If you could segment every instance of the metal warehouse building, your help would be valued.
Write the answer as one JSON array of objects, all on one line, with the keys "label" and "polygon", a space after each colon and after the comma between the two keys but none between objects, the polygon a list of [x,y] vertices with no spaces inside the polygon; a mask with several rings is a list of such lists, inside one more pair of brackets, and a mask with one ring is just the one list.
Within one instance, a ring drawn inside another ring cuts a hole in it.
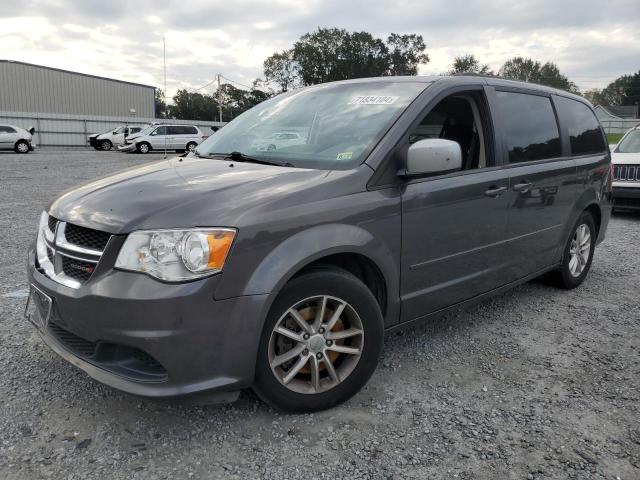
[{"label": "metal warehouse building", "polygon": [[0,110],[7,112],[21,112],[120,117],[132,115],[143,118],[154,118],[154,105],[155,87],[84,74],[9,60],[0,60]]}]

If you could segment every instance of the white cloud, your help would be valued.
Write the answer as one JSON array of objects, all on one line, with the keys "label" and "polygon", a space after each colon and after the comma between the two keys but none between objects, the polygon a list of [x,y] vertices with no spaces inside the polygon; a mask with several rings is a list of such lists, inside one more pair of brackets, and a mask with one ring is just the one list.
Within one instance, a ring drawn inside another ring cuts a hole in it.
[{"label": "white cloud", "polygon": [[[29,9],[33,16],[13,16],[13,12],[21,12],[19,0],[3,0],[9,3],[0,12],[0,43],[3,47],[2,57],[153,85],[162,87],[162,38],[166,37],[168,95],[172,96],[178,88],[197,88],[210,81],[219,73],[245,84],[262,75],[262,62],[272,53],[289,47],[303,34],[319,27],[338,27],[350,30],[366,30],[383,39],[392,32],[423,34],[431,61],[419,69],[424,74],[442,73],[449,69],[454,56],[471,53],[496,71],[507,58],[519,55],[557,63],[562,72],[584,89],[603,86],[620,75],[640,70],[640,4],[635,0],[610,0],[605,10],[597,0],[560,0],[517,2],[506,0],[463,1],[403,0],[372,2],[368,0],[280,0],[274,3],[255,0],[184,0],[179,4],[149,0],[137,0],[135,10],[129,2],[105,2],[96,0],[58,1],[34,0]],[[135,12],[153,12],[149,15],[134,15]]]}]

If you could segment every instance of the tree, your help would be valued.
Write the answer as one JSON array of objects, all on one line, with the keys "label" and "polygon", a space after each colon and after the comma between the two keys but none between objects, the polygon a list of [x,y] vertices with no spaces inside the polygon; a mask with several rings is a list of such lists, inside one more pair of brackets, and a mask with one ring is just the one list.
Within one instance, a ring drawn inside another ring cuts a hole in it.
[{"label": "tree", "polygon": [[232,119],[249,109],[272,96],[270,92],[266,92],[255,88],[251,90],[246,90],[238,88],[230,84],[224,84],[212,95],[216,100],[216,106],[218,98],[222,107],[223,119],[227,121]]},{"label": "tree", "polygon": [[577,86],[561,73],[556,65],[552,62],[542,63],[529,58],[515,57],[506,62],[499,71],[499,75],[505,78],[540,84],[549,86],[575,93],[579,93]]},{"label": "tree", "polygon": [[418,65],[429,63],[429,56],[424,52],[426,48],[422,35],[410,34],[402,35],[391,33],[387,39],[387,46],[389,50],[390,62],[389,75],[417,75]]},{"label": "tree", "polygon": [[488,65],[480,65],[480,63],[473,54],[465,54],[467,55],[458,56],[454,58],[452,69],[449,70],[448,74],[450,75],[466,73],[489,75],[493,75],[493,72]]},{"label": "tree", "polygon": [[392,33],[385,42],[367,32],[349,32],[345,29],[331,28],[318,28],[318,30],[301,36],[292,49],[275,53],[264,61],[265,77],[280,86],[283,91],[294,85],[308,85],[346,79],[390,75],[417,75],[418,65],[429,61],[428,55],[424,52],[426,47],[422,36],[413,34],[401,35]]},{"label": "tree", "polygon": [[165,118],[167,114],[167,108],[166,103],[164,97],[164,92],[160,89],[155,89],[154,102],[155,118]]},{"label": "tree", "polygon": [[285,50],[280,53],[276,52],[265,60],[263,64],[264,74],[267,81],[277,84],[283,93],[296,85],[298,78],[298,66],[293,58],[293,50]]},{"label": "tree", "polygon": [[179,89],[173,99],[173,104],[168,107],[169,115],[173,118],[195,120],[205,120],[210,121],[217,120],[218,109],[218,105],[216,101],[212,96],[195,92],[189,92],[185,89]]},{"label": "tree", "polygon": [[634,105],[640,102],[640,71],[634,74],[621,76],[601,90],[594,89],[586,93],[585,96],[589,95],[588,99],[594,104],[599,104],[605,106]]}]

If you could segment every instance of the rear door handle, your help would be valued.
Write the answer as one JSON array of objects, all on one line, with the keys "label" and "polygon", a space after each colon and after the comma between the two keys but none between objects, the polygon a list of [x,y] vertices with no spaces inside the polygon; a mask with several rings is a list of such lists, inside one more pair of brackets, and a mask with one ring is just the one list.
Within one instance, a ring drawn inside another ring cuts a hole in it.
[{"label": "rear door handle", "polygon": [[503,186],[499,187],[497,186],[493,186],[484,192],[485,196],[493,197],[497,197],[503,194],[507,191],[507,187]]},{"label": "rear door handle", "polygon": [[523,182],[513,185],[513,191],[525,193],[529,190],[533,183],[524,181]]}]

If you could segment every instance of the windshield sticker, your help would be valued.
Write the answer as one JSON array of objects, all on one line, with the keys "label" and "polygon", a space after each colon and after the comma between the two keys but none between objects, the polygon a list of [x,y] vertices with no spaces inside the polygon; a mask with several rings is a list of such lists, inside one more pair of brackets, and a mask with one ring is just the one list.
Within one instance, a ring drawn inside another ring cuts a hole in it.
[{"label": "windshield sticker", "polygon": [[353,154],[353,152],[341,152],[343,153],[338,153],[336,159],[339,160],[348,160],[352,158]]},{"label": "windshield sticker", "polygon": [[360,96],[356,97],[353,97],[349,103],[351,105],[390,105],[394,103],[398,100],[399,96]]}]

